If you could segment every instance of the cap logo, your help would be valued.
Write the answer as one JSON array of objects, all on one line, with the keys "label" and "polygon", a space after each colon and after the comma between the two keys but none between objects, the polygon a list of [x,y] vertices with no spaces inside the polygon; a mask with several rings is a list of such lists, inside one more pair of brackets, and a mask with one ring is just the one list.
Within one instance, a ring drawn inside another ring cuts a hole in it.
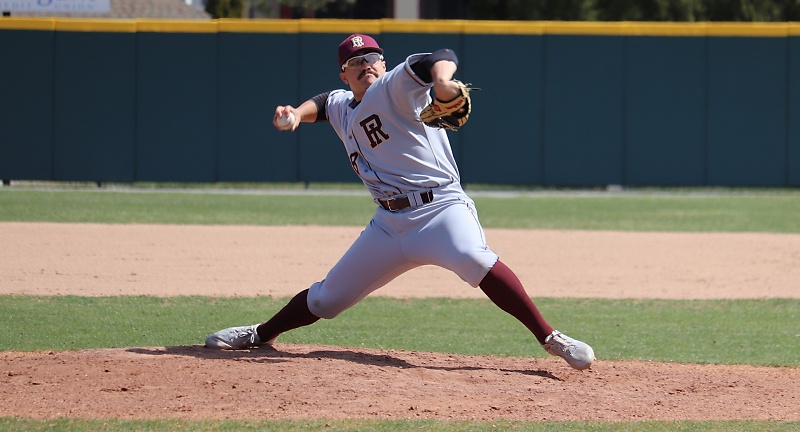
[{"label": "cap logo", "polygon": [[362,47],[364,44],[363,38],[359,36],[356,36],[351,39],[352,44],[354,48]]}]

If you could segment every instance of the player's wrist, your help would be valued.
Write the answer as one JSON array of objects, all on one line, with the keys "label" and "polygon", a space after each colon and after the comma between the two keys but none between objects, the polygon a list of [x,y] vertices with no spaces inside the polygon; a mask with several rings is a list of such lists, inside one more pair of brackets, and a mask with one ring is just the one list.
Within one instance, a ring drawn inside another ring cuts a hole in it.
[{"label": "player's wrist", "polygon": [[446,102],[451,101],[459,96],[460,94],[459,86],[455,82],[451,80],[446,80],[448,81],[434,83],[434,87],[433,88],[436,98],[441,101]]}]

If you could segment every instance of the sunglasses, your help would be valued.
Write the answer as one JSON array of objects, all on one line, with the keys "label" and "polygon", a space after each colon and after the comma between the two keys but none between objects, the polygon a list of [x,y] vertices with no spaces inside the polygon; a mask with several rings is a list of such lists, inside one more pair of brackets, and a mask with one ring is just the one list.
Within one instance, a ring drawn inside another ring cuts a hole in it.
[{"label": "sunglasses", "polygon": [[369,65],[373,64],[378,61],[384,59],[383,55],[375,52],[371,52],[363,55],[353,57],[344,62],[341,67],[343,73],[347,67],[355,67],[360,66],[365,63]]}]

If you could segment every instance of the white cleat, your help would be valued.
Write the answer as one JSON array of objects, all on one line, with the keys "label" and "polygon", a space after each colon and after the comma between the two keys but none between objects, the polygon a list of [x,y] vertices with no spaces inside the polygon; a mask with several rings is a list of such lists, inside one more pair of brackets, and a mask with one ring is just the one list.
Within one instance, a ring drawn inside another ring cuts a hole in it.
[{"label": "white cleat", "polygon": [[549,354],[563,358],[572,368],[580,370],[588,369],[596,359],[592,348],[587,344],[569,337],[560,332],[554,330],[546,339],[543,347]]},{"label": "white cleat", "polygon": [[257,324],[253,325],[237,327],[233,327],[221,330],[208,336],[204,344],[208,348],[226,350],[240,350],[258,347],[265,344],[260,339],[256,330]]}]

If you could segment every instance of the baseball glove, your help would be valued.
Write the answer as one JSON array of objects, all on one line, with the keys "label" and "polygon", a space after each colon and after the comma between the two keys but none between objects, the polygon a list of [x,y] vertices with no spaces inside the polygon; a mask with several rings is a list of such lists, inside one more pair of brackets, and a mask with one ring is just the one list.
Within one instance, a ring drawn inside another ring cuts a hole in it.
[{"label": "baseball glove", "polygon": [[449,101],[442,101],[436,98],[420,112],[420,120],[431,127],[443,128],[455,131],[462,126],[468,121],[471,111],[472,106],[470,94],[471,90],[480,90],[471,86],[471,84],[465,84],[457,80],[453,80],[459,87],[460,95]]}]

